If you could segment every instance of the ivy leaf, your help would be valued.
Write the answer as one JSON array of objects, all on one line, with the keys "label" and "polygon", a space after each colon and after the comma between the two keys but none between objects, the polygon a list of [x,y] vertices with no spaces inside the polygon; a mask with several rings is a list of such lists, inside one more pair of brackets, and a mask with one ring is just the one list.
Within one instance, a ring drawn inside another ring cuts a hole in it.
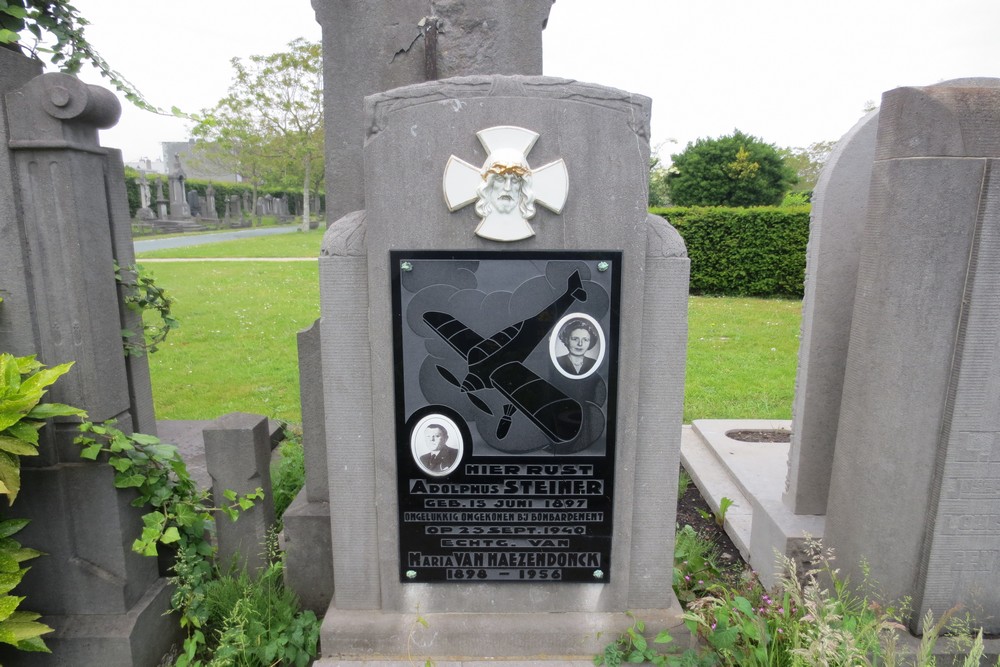
[{"label": "ivy leaf", "polygon": [[38,454],[36,445],[34,445],[21,439],[4,435],[0,435],[0,450],[5,451],[22,456],[35,456]]},{"label": "ivy leaf", "polygon": [[21,421],[10,426],[6,432],[15,438],[35,446],[38,446],[38,431],[45,424],[42,422]]},{"label": "ivy leaf", "polygon": [[169,526],[164,532],[160,539],[161,542],[168,544],[179,541],[180,539],[180,535],[177,528],[173,526]]},{"label": "ivy leaf", "polygon": [[87,413],[84,410],[67,405],[58,403],[44,403],[36,406],[28,413],[27,417],[34,419],[45,419],[62,416],[76,416],[87,417]]},{"label": "ivy leaf", "polygon": [[0,539],[7,538],[16,533],[26,526],[31,521],[28,519],[10,519],[6,520],[0,521]]},{"label": "ivy leaf", "polygon": [[20,602],[24,600],[24,596],[14,596],[4,595],[0,597],[0,621],[8,618],[13,614]]},{"label": "ivy leaf", "polygon": [[0,451],[0,481],[8,498],[9,503],[13,504],[20,489],[20,469],[19,460],[14,456],[4,451]]},{"label": "ivy leaf", "polygon": [[88,460],[96,460],[102,450],[102,446],[98,443],[95,442],[87,446],[81,451],[81,457]]}]

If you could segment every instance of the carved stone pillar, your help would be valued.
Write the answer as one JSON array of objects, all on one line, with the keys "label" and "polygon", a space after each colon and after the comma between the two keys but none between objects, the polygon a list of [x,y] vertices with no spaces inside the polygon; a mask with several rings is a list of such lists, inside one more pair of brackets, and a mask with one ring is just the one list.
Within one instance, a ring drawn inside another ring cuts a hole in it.
[{"label": "carved stone pillar", "polygon": [[[5,95],[7,130],[0,161],[12,167],[14,221],[3,228],[4,254],[17,261],[0,262],[0,284],[11,286],[0,309],[12,308],[19,316],[0,330],[0,350],[37,355],[46,365],[74,361],[76,366],[53,387],[48,399],[84,408],[93,422],[116,418],[121,429],[156,433],[146,359],[124,356],[121,328],[142,329],[135,315],[123,307],[114,272],[115,260],[124,267],[134,262],[120,151],[100,148],[96,130],[116,124],[121,106],[110,92],[63,74],[44,74]],[[153,560],[131,552],[130,545],[141,529],[139,510],[130,506],[131,497],[113,488],[114,471],[107,465],[82,462],[72,441],[77,431],[74,420],[63,420],[45,429],[39,457],[24,460],[21,496],[5,515],[32,519],[19,537],[23,544],[44,551],[17,590],[27,597],[23,607],[42,613],[44,621],[56,630],[46,638],[52,655],[29,654],[31,665],[155,665],[173,639],[172,620],[162,615],[169,605],[169,594]],[[21,664],[23,654],[0,655],[4,665]]]}]

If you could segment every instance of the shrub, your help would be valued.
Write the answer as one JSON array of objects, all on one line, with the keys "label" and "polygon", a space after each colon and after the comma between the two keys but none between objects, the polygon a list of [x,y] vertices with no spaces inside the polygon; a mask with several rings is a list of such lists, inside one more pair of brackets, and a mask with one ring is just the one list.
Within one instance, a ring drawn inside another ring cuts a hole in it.
[{"label": "shrub", "polygon": [[691,261],[690,289],[692,293],[705,295],[802,297],[804,289],[805,258],[809,229],[809,207],[756,207],[750,208],[698,207],[651,209],[652,213],[666,218],[684,238]]}]

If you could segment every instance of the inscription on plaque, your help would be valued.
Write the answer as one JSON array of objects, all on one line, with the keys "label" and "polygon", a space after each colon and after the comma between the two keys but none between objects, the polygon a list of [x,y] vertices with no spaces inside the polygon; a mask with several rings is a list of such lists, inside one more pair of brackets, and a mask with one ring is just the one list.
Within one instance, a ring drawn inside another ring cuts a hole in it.
[{"label": "inscription on plaque", "polygon": [[396,423],[400,537],[400,576],[402,582],[541,581],[602,583],[610,574],[621,252],[580,253],[395,251],[391,255],[394,319]]}]

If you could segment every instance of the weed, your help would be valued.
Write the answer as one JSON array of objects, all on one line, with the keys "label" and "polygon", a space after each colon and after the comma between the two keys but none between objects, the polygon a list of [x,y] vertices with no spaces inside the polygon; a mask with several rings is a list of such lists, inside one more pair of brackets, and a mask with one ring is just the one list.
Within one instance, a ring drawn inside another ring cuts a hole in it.
[{"label": "weed", "polygon": [[692,482],[692,478],[688,472],[682,468],[679,474],[677,496],[678,500],[681,500],[686,493]]}]

